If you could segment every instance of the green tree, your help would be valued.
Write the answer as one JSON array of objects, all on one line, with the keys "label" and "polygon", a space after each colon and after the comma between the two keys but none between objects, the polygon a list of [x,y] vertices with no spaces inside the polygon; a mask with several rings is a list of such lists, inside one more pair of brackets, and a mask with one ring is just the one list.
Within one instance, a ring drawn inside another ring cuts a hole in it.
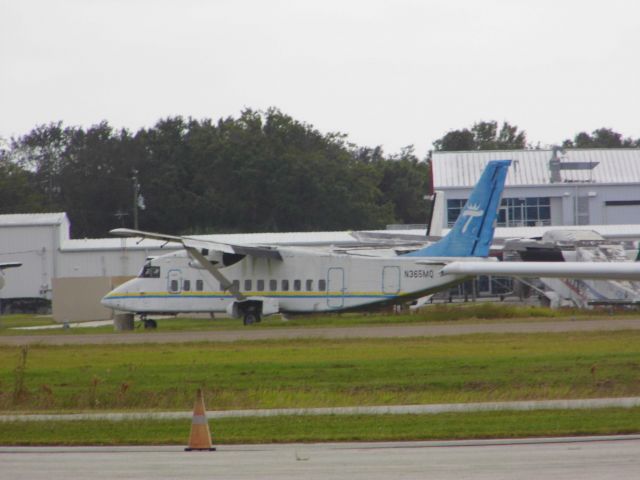
[{"label": "green tree", "polygon": [[379,184],[382,196],[394,210],[394,223],[403,223],[407,224],[426,223],[428,205],[424,197],[429,192],[430,166],[428,162],[421,162],[415,155],[413,146],[409,146],[402,149],[400,154],[378,160],[376,164],[383,174]]},{"label": "green tree", "polygon": [[21,213],[31,213],[41,211],[44,199],[40,193],[32,187],[33,179],[33,174],[22,167],[11,161],[7,152],[0,151],[0,214]]},{"label": "green tree", "polygon": [[573,140],[568,139],[563,142],[563,147],[568,148],[636,148],[640,147],[640,139],[633,140],[632,138],[623,138],[623,135],[608,128],[601,128],[593,131],[591,135],[585,132],[580,132],[574,136]]},{"label": "green tree", "polygon": [[33,172],[32,185],[35,190],[43,194],[46,202],[43,206],[45,211],[61,211],[64,207],[61,197],[61,187],[60,182],[65,153],[69,144],[73,129],[64,128],[61,122],[36,126],[31,132],[17,139],[12,139],[11,145],[12,149],[11,156],[13,160],[26,169]]},{"label": "green tree", "polygon": [[360,148],[347,142],[346,135],[338,133],[323,134],[310,125],[296,120],[274,108],[265,111],[245,110],[237,117],[198,120],[173,117],[160,120],[152,127],[133,132],[113,129],[106,121],[88,128],[66,127],[60,122],[37,127],[2,150],[1,180],[14,179],[13,186],[22,192],[27,184],[31,195],[21,197],[14,192],[13,208],[67,212],[71,220],[73,236],[105,236],[110,229],[122,225],[133,226],[133,175],[136,171],[146,209],[139,212],[139,228],[177,233],[318,230],[381,228],[392,222],[423,222],[425,207],[423,197],[428,176],[428,164],[417,160],[411,147],[396,155],[386,156],[381,148]]},{"label": "green tree", "polygon": [[441,138],[432,143],[436,151],[486,150],[499,150],[522,149],[526,148],[526,132],[518,130],[518,127],[505,122],[498,129],[498,122],[494,121],[482,121],[474,124],[471,129],[454,130],[447,133]]},{"label": "green tree", "polygon": [[116,215],[125,212],[131,219],[132,197],[131,175],[134,157],[131,151],[133,144],[130,134],[125,130],[115,131],[105,121],[86,129],[74,129],[62,163],[60,178],[61,196],[62,205],[71,220],[72,236],[77,237],[93,237],[104,236],[110,229],[120,225]]}]

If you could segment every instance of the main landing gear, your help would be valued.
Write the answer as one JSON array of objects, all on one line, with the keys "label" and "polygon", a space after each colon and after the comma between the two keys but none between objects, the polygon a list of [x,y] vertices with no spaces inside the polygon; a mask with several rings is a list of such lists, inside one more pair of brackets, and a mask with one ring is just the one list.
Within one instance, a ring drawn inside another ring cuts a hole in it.
[{"label": "main landing gear", "polygon": [[147,318],[146,315],[142,315],[141,318],[142,323],[144,328],[147,329],[156,329],[157,327],[157,322],[156,320]]},{"label": "main landing gear", "polygon": [[248,303],[243,310],[243,323],[245,326],[250,325],[261,322],[261,305],[258,303]]},{"label": "main landing gear", "polygon": [[244,325],[251,325],[255,323],[259,323],[261,320],[260,314],[258,313],[245,313],[243,320]]}]

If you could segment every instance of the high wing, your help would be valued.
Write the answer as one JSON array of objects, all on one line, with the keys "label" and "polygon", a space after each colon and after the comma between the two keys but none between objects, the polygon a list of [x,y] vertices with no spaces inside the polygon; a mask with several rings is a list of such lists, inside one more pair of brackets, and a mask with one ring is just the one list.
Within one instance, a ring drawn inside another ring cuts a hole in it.
[{"label": "high wing", "polygon": [[159,233],[149,232],[124,228],[118,228],[110,231],[110,234],[127,237],[136,237],[152,239],[168,242],[173,242],[182,244],[185,248],[190,247],[197,249],[203,249],[217,251],[224,253],[244,255],[248,255],[256,257],[267,258],[278,260],[282,260],[281,254],[275,247],[263,246],[252,246],[238,245],[209,241],[200,239],[196,239],[186,236],[176,236]]},{"label": "high wing", "polygon": [[640,281],[640,262],[490,262],[486,261],[478,262],[454,261],[443,267],[441,272],[444,276],[448,274],[463,275],[492,275],[518,277],[578,278]]},{"label": "high wing", "polygon": [[9,268],[14,268],[19,267],[23,264],[19,262],[7,262],[5,263],[0,263],[0,270],[6,269]]}]

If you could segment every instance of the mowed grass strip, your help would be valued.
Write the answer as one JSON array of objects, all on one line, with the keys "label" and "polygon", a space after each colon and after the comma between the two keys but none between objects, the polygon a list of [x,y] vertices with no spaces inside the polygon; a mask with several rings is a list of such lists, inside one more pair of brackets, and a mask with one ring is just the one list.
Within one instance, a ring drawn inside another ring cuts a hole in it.
[{"label": "mowed grass strip", "polygon": [[[282,416],[278,417],[217,419],[209,422],[215,444],[310,442],[432,440],[457,439],[512,438],[543,436],[603,435],[640,433],[640,408],[626,409],[607,409],[548,411],[452,413],[429,415]],[[133,421],[14,422],[0,424],[0,445],[185,445],[189,437],[190,421],[165,421],[141,420]]]},{"label": "mowed grass strip", "polygon": [[256,341],[252,342],[152,345],[32,346],[26,351],[13,347],[0,347],[0,411],[157,410],[190,410],[196,388],[203,387],[206,392],[207,407],[212,410],[260,408],[317,407],[603,397],[640,395],[640,331],[618,331],[519,335],[515,334],[425,338],[324,340],[320,339]]},{"label": "mowed grass strip", "polygon": [[[537,321],[580,318],[584,319],[637,316],[639,312],[631,312],[627,310],[597,309],[590,310],[571,308],[553,309],[542,307],[485,302],[487,303],[444,304],[430,305],[409,313],[395,314],[382,312],[366,313],[351,313],[296,316],[286,319],[276,315],[264,318],[262,322],[251,326],[252,329],[334,327],[366,325],[443,323],[462,321],[466,323],[481,321]],[[76,335],[102,333],[116,334],[111,324],[98,327],[74,327],[67,329],[15,330],[16,327],[56,325],[52,318],[32,315],[5,315],[0,317],[0,335]],[[245,329],[241,320],[229,318],[203,318],[177,317],[158,319],[158,331],[177,331],[232,330]],[[133,333],[151,335],[153,331],[144,330],[139,322]]]}]

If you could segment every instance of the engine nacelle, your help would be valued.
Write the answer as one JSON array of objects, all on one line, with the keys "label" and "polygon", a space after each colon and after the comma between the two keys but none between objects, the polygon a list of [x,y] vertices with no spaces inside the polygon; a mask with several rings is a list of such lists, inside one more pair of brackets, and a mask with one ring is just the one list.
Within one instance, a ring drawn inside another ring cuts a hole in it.
[{"label": "engine nacelle", "polygon": [[[217,251],[209,251],[203,248],[202,254],[215,266],[219,268],[227,267],[232,265],[240,261],[245,258],[245,255],[237,254],[225,253]],[[190,266],[197,268],[203,268],[198,261],[193,260],[190,262]]]}]

